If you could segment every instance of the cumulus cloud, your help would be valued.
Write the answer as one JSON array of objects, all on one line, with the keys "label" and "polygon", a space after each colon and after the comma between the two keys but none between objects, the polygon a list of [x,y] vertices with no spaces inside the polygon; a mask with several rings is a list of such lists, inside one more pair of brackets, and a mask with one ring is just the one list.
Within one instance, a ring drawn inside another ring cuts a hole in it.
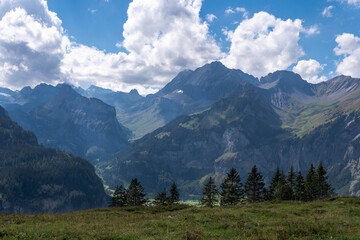
[{"label": "cumulus cloud", "polygon": [[347,33],[343,33],[343,34],[336,37],[337,46],[334,50],[335,54],[344,57],[337,66],[337,73],[347,75],[354,77],[360,78],[360,38],[352,34]]},{"label": "cumulus cloud", "polygon": [[48,11],[46,3],[43,1],[32,3],[25,1],[0,1],[0,73],[0,81],[2,85],[14,88],[22,87],[25,85],[35,85],[40,82],[55,83],[61,77],[60,67],[63,51],[68,41],[67,37],[64,37],[60,19],[55,14]]},{"label": "cumulus cloud", "polygon": [[332,13],[331,10],[335,7],[331,5],[327,7],[323,10],[322,15],[323,17],[327,17],[328,18],[332,17]]},{"label": "cumulus cloud", "polygon": [[0,7],[0,36],[0,80],[3,86],[17,88],[26,85],[34,85],[40,82],[55,83],[64,80],[72,84],[83,86],[93,84],[104,87],[112,85],[115,90],[126,90],[141,86],[139,92],[147,93],[154,91],[181,70],[197,67],[221,57],[221,51],[213,37],[209,35],[208,24],[199,17],[202,0],[159,0],[155,2],[146,0],[135,0],[130,3],[128,10],[128,19],[124,26],[124,41],[116,43],[118,47],[124,48],[127,52],[107,53],[98,49],[73,42],[67,37],[62,28],[60,19],[53,12],[49,11],[45,0],[0,0]]},{"label": "cumulus cloud", "polygon": [[[65,81],[76,86],[86,87],[90,85],[95,85],[116,90],[128,91],[136,87],[141,94],[152,93],[165,84],[180,71],[187,69],[193,69],[211,61],[221,59],[228,67],[241,69],[257,76],[261,76],[273,71],[286,68],[297,61],[304,53],[298,43],[301,33],[314,34],[318,32],[316,26],[306,30],[302,25],[301,20],[281,20],[265,12],[256,13],[251,19],[244,19],[233,32],[224,28],[227,38],[231,43],[229,54],[224,54],[214,39],[209,33],[208,22],[216,18],[209,15],[205,21],[201,19],[199,15],[203,0],[159,0],[155,1],[141,0],[133,0],[130,4],[127,12],[128,18],[124,26],[123,36],[124,40],[115,44],[120,50],[116,53],[108,53],[93,47],[80,44],[67,36],[61,25],[61,21],[54,12],[49,11],[46,0],[0,0],[0,83],[5,87],[18,88],[28,85],[33,86],[41,82],[53,84]],[[246,9],[238,7],[230,10],[247,14]]]},{"label": "cumulus cloud", "polygon": [[300,74],[303,79],[306,80],[311,83],[317,83],[328,80],[325,76],[319,76],[321,72],[323,72],[324,67],[325,66],[320,64],[320,63],[313,59],[308,59],[310,60],[302,60],[298,62],[296,66],[293,67],[293,72]]},{"label": "cumulus cloud", "polygon": [[120,52],[116,54],[106,53],[95,48],[77,44],[72,44],[71,49],[64,57],[61,70],[68,78],[73,80],[75,84],[82,85],[89,83],[104,87],[113,86],[120,90],[129,89],[136,85],[150,86],[155,88],[162,86],[166,83],[181,70],[198,67],[220,57],[221,53],[220,49],[213,38],[209,35],[207,23],[202,21],[199,16],[201,1],[186,0],[182,1],[172,0],[161,0],[154,2],[146,0],[134,0],[128,7],[128,19],[124,26],[124,41],[116,45],[126,49],[128,53]]},{"label": "cumulus cloud", "polygon": [[210,23],[214,21],[214,20],[218,18],[213,14],[207,14],[206,16],[206,20]]},{"label": "cumulus cloud", "polygon": [[227,66],[231,68],[239,68],[246,72],[254,75],[260,77],[277,70],[285,69],[297,61],[299,57],[304,55],[302,47],[298,44],[301,33],[312,34],[317,33],[312,28],[308,29],[304,28],[301,20],[297,19],[293,20],[289,19],[285,20],[280,19],[266,12],[260,12],[255,14],[252,18],[242,21],[238,26],[235,31],[230,31],[226,32],[228,39],[231,42],[230,53],[221,61]]}]

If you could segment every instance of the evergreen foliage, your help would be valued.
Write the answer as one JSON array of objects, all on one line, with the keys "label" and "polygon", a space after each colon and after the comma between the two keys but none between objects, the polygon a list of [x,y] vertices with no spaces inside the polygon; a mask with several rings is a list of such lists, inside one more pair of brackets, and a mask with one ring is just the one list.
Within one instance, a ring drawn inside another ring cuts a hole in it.
[{"label": "evergreen foliage", "polygon": [[122,207],[127,205],[127,196],[126,191],[122,185],[118,186],[117,186],[113,194],[109,207]]},{"label": "evergreen foliage", "polygon": [[250,202],[255,202],[262,201],[264,196],[264,183],[263,178],[260,172],[259,173],[255,164],[248,176],[247,180],[245,184],[245,193]]},{"label": "evergreen foliage", "polygon": [[322,164],[322,162],[320,162],[316,171],[315,177],[314,177],[316,185],[315,186],[315,194],[316,198],[320,199],[328,197],[332,195],[333,194],[333,190],[329,184],[327,182],[327,178],[329,178],[325,175],[327,174]]},{"label": "evergreen foliage", "polygon": [[218,201],[218,191],[215,183],[211,177],[210,176],[209,180],[205,186],[204,190],[203,191],[203,196],[201,200],[200,199],[200,204],[205,206],[208,207],[213,207]]},{"label": "evergreen foliage", "polygon": [[296,175],[294,171],[293,166],[291,166],[287,176],[285,188],[284,199],[287,200],[294,200],[294,192],[296,180]]},{"label": "evergreen foliage", "polygon": [[311,165],[306,176],[305,185],[305,200],[307,201],[311,201],[315,199],[316,197],[316,187],[315,176],[315,172],[313,164],[311,164]]},{"label": "evergreen foliage", "polygon": [[177,189],[177,186],[175,182],[173,182],[170,189],[169,204],[178,204],[180,200],[180,195]]},{"label": "evergreen foliage", "polygon": [[285,199],[286,183],[286,177],[284,173],[284,171],[282,171],[279,177],[279,179],[276,187],[275,192],[274,198],[278,200],[282,200]]},{"label": "evergreen foliage", "polygon": [[241,201],[239,200],[243,197],[243,193],[244,194],[240,176],[237,171],[233,168],[232,167],[221,185],[221,194],[220,192],[221,198],[220,205],[222,206],[231,205],[235,205]]},{"label": "evergreen foliage", "polygon": [[141,185],[137,178],[133,178],[126,192],[127,198],[127,205],[132,206],[140,206],[146,203],[148,201],[145,198],[144,188]]},{"label": "evergreen foliage", "polygon": [[155,198],[155,204],[158,205],[163,206],[168,205],[169,201],[169,198],[167,196],[167,192],[166,187],[163,191],[158,193]]},{"label": "evergreen foliage", "polygon": [[293,192],[294,196],[294,200],[303,201],[306,199],[305,192],[304,178],[303,177],[301,173],[301,171],[300,170],[296,178],[294,187]]}]

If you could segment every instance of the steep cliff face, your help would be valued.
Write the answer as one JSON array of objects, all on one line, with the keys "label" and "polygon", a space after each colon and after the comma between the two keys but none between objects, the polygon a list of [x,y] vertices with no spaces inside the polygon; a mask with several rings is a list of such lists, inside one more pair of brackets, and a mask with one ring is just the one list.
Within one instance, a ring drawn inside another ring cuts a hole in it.
[{"label": "steep cliff face", "polygon": [[24,131],[20,126],[11,120],[4,109],[0,106],[0,211],[10,213],[16,212],[27,213],[58,212],[65,212],[106,206],[106,198],[101,181],[95,173],[93,168],[90,163],[83,159],[75,157],[71,154],[50,149],[44,148],[38,145],[37,140],[34,134],[28,131]]}]

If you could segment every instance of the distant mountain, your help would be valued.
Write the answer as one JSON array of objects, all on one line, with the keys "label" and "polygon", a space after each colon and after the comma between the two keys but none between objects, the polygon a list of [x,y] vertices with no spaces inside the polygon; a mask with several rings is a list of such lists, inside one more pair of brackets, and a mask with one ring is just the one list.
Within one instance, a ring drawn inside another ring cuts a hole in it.
[{"label": "distant mountain", "polygon": [[104,179],[112,187],[120,183],[126,184],[132,177],[138,177],[146,186],[150,194],[161,190],[173,180],[177,181],[184,198],[198,198],[205,180],[212,175],[219,183],[229,168],[236,167],[243,179],[255,163],[263,173],[267,182],[277,167],[287,171],[291,165],[305,173],[311,163],[318,164],[321,160],[329,171],[330,181],[338,193],[360,195],[359,171],[360,152],[356,150],[359,144],[360,122],[360,79],[341,76],[319,84],[309,84],[298,75],[287,71],[279,71],[260,79],[259,87],[249,84],[243,84],[205,111],[179,117],[164,126],[136,141],[127,149],[119,153],[113,158],[99,165],[100,169],[108,169],[103,172]]},{"label": "distant mountain", "polygon": [[[271,105],[263,95],[261,90],[248,83],[240,86],[228,97],[219,101],[210,109],[196,114],[186,115],[178,118],[161,128],[135,142],[130,148],[118,154],[116,160],[104,164],[102,168],[107,168],[103,175],[106,181],[113,186],[122,183],[126,185],[131,178],[135,176],[140,178],[148,191],[154,192],[167,186],[175,179],[180,185],[184,194],[200,193],[202,186],[199,181],[210,174],[214,173],[214,166],[219,156],[230,156],[243,149],[260,147],[265,144],[272,143],[275,139],[280,138],[286,133],[281,127],[281,122]],[[251,167],[249,162],[246,167]]]},{"label": "distant mountain", "polygon": [[93,167],[85,160],[64,152],[48,149],[38,145],[37,139],[33,133],[22,129],[21,127],[10,119],[6,111],[0,106],[0,212],[15,213],[65,212],[105,206],[106,202],[104,190],[101,182],[95,173]]},{"label": "distant mountain", "polygon": [[180,73],[169,83],[157,93],[149,95],[145,98],[140,97],[137,92],[133,91],[129,93],[107,93],[103,94],[104,89],[94,87],[86,91],[93,97],[96,97],[109,104],[115,107],[117,112],[117,117],[120,123],[129,128],[134,134],[136,139],[158,128],[163,126],[180,115],[192,113],[206,109],[225,96],[239,85],[245,82],[249,82],[256,85],[259,83],[258,79],[239,70],[229,69],[219,62],[213,62],[197,69],[194,71],[187,70]]},{"label": "distant mountain", "polygon": [[39,142],[46,146],[71,152],[78,156],[85,157],[92,161],[104,156],[120,150],[128,145],[128,140],[131,136],[131,132],[117,122],[115,109],[99,100],[94,98],[87,98],[82,96],[73,90],[69,85],[63,84],[55,87],[44,84],[41,84],[33,89],[29,88],[25,88],[16,93],[12,102],[4,104],[12,119],[17,122],[26,129],[34,132],[39,137]]}]

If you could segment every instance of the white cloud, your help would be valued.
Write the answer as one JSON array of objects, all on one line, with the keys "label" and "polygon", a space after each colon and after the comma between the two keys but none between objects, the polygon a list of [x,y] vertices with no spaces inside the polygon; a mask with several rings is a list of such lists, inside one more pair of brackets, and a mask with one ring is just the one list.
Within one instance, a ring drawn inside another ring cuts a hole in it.
[{"label": "white cloud", "polygon": [[64,56],[61,71],[77,85],[93,84],[104,87],[112,86],[119,90],[131,89],[135,86],[147,86],[137,90],[141,93],[153,91],[166,83],[181,70],[197,67],[221,57],[220,49],[213,38],[209,35],[207,23],[202,21],[199,16],[201,1],[186,0],[182,1],[172,0],[161,0],[154,2],[146,0],[134,0],[128,7],[128,19],[124,26],[124,41],[116,44],[117,47],[123,47],[128,53],[120,52],[116,54],[106,53],[98,49],[73,43],[69,52]]},{"label": "white cloud", "polygon": [[207,14],[205,18],[206,18],[206,20],[210,23],[214,21],[214,20],[218,18],[213,14]]},{"label": "white cloud", "polygon": [[229,7],[225,10],[225,14],[228,15],[235,13],[235,11],[230,7]]},{"label": "white cloud", "polygon": [[331,10],[335,7],[331,5],[327,7],[323,10],[322,15],[323,17],[327,17],[328,18],[332,17],[332,13]]},{"label": "white cloud", "polygon": [[159,0],[155,2],[146,0],[134,0],[128,7],[128,19],[124,26],[124,41],[115,44],[119,47],[125,48],[126,52],[108,53],[98,49],[73,42],[67,37],[61,26],[61,22],[54,12],[49,11],[45,0],[0,0],[0,70],[0,85],[17,89],[26,85],[34,85],[40,82],[55,83],[64,80],[72,84],[86,87],[91,84],[105,87],[111,85],[116,90],[128,90],[137,87],[140,93],[147,93],[156,91],[157,87],[163,86],[172,77],[182,70],[197,67],[214,60],[221,58],[222,54],[219,47],[213,37],[209,35],[208,24],[199,17],[202,0]]},{"label": "white cloud", "polygon": [[335,54],[339,56],[344,56],[337,66],[337,72],[340,74],[348,75],[353,77],[360,78],[360,38],[352,34],[347,33],[343,33],[343,34],[336,37],[337,46],[334,50]]},{"label": "white cloud", "polygon": [[360,7],[360,0],[342,0],[343,2],[347,2],[348,4],[356,6],[356,7]]},{"label": "white cloud", "polygon": [[27,85],[33,86],[40,82],[57,83],[61,75],[60,68],[61,59],[68,40],[63,34],[60,21],[55,14],[48,11],[47,6],[43,1],[31,4],[27,1],[0,1],[0,73],[0,79],[1,85],[8,87],[17,88]]},{"label": "white cloud", "polygon": [[246,19],[239,24],[235,31],[227,31],[228,38],[231,42],[230,52],[222,61],[225,65],[231,68],[238,68],[246,72],[254,75],[258,77],[263,76],[273,71],[285,69],[297,61],[298,58],[304,55],[302,48],[298,43],[300,38],[300,33],[312,34],[317,31],[307,29],[302,26],[302,21],[298,19],[292,20],[281,20],[266,12],[260,12],[255,14],[252,18]]},{"label": "white cloud", "polygon": [[293,67],[293,72],[300,74],[303,79],[306,80],[311,83],[317,83],[328,80],[325,76],[319,76],[319,74],[323,71],[324,67],[324,65],[322,65],[318,62],[316,60],[310,59],[308,60],[302,60],[298,62],[296,66]]},{"label": "white cloud", "polygon": [[246,9],[241,7],[237,7],[234,9],[230,7],[228,7],[225,11],[225,15],[230,15],[236,13],[243,13],[243,17],[247,18],[249,14]]}]

